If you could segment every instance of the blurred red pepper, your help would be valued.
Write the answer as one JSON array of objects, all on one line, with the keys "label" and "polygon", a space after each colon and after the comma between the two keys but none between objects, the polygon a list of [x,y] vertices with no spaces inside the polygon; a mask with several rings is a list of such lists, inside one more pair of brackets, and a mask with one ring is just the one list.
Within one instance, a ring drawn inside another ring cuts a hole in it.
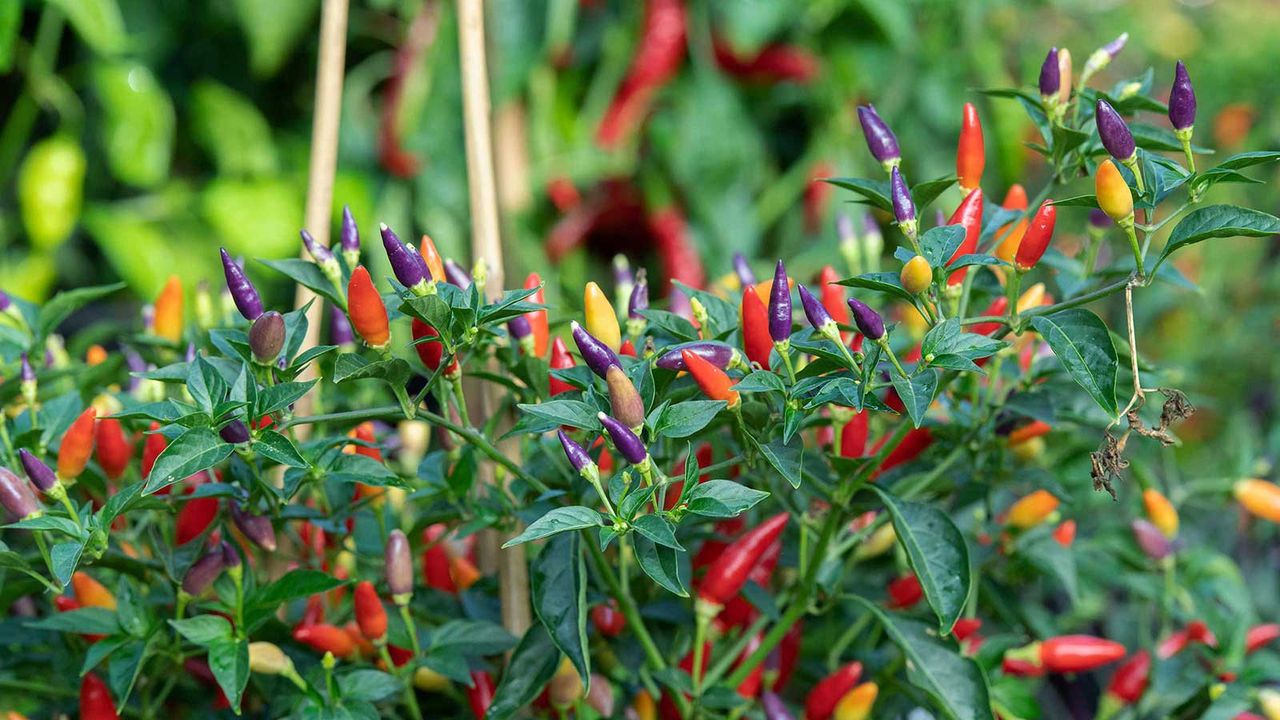
[{"label": "blurred red pepper", "polygon": [[598,632],[605,637],[616,637],[622,633],[625,628],[626,619],[617,608],[616,601],[611,599],[593,607],[591,613],[592,622]]},{"label": "blurred red pepper", "polygon": [[803,622],[799,621],[785,634],[779,644],[766,659],[767,671],[765,680],[771,691],[779,692],[785,688],[794,671],[799,658],[803,633]]},{"label": "blurred red pepper", "polygon": [[722,606],[731,598],[736,595],[747,580],[751,571],[773,542],[778,539],[789,520],[789,514],[783,511],[748,531],[728,546],[710,566],[698,589],[698,602],[710,606]]},{"label": "blurred red pepper", "polygon": [[[551,352],[549,366],[551,370],[572,368],[575,364],[573,357],[569,352],[562,338],[556,337],[551,343]],[[557,378],[552,374],[549,380],[549,391],[553,397],[562,393],[574,390],[573,386],[566,382]]]},{"label": "blurred red pepper", "polygon": [[1070,547],[1073,543],[1076,535],[1077,527],[1075,520],[1066,520],[1059,524],[1055,529],[1053,533],[1054,539],[1061,545],[1065,547]]},{"label": "blurred red pepper", "polygon": [[633,343],[630,339],[626,339],[622,343],[618,351],[620,356],[637,357],[637,352]]},{"label": "blurred red pepper", "polygon": [[[947,222],[948,225],[961,225],[965,231],[965,237],[955,252],[948,260],[948,265],[964,255],[975,253],[982,230],[983,202],[983,194],[980,188],[974,188],[965,198],[955,211]],[[947,281],[949,286],[959,285],[964,279],[969,269],[965,267],[950,273]]]},{"label": "blurred red pepper", "polygon": [[347,435],[365,444],[354,444],[346,446],[350,452],[367,457],[379,462],[384,461],[381,451],[377,445],[374,424],[370,421],[360,422]]},{"label": "blurred red pepper", "polygon": [[470,674],[473,686],[467,689],[468,701],[475,720],[484,720],[486,714],[493,701],[495,687],[492,677],[487,671],[472,670]]},{"label": "blurred red pepper", "polygon": [[649,218],[649,223],[654,236],[656,248],[663,268],[664,276],[669,280],[674,280],[696,289],[701,289],[705,284],[705,274],[700,255],[693,245],[688,233],[685,218],[678,208],[671,206],[652,213]]},{"label": "blurred red pepper", "polygon": [[[167,438],[159,432],[160,424],[153,420],[149,427],[149,432],[145,437],[141,461],[141,471],[143,480],[149,478],[152,469],[158,456],[167,448],[168,442]],[[158,494],[168,494],[172,486],[165,486]]]},{"label": "blurred red pepper", "polygon": [[114,611],[117,607],[117,601],[113,594],[101,583],[83,571],[77,571],[72,574],[71,585],[77,602],[84,607],[96,607]]},{"label": "blurred red pepper", "polygon": [[[1002,296],[990,302],[992,303],[983,311],[982,316],[995,317],[1003,316],[1007,313],[1008,305],[1008,297]],[[970,327],[970,332],[977,334],[988,336],[995,332],[1003,326],[998,322],[985,322],[983,323],[976,323]]]},{"label": "blurred red pepper", "polygon": [[64,433],[58,453],[57,467],[58,475],[63,481],[72,481],[82,473],[94,449],[95,435],[96,408],[90,407],[82,412]]},{"label": "blurred red pepper", "polygon": [[362,265],[355,268],[348,283],[348,313],[353,327],[364,341],[373,348],[384,348],[389,340],[389,324],[386,308],[367,270]]},{"label": "blurred red pepper", "polygon": [[839,668],[815,684],[807,696],[805,706],[805,720],[829,720],[841,699],[856,686],[861,677],[863,668],[860,662],[851,662]]},{"label": "blurred red pepper", "polygon": [[[756,619],[758,612],[752,603],[739,593],[728,600],[716,620],[725,627],[746,627]],[[774,540],[766,549],[751,569],[747,579],[762,587],[768,586],[781,555],[782,544],[780,540]]]},{"label": "blurred red pepper", "polygon": [[[546,357],[549,339],[548,310],[541,309],[526,313],[525,316],[529,323],[534,345],[534,355],[540,359]],[[528,300],[538,304],[545,304],[545,293],[542,287],[542,280],[539,274],[535,272],[527,276],[524,286],[525,290],[537,288],[536,292]]]},{"label": "blurred red pepper", "polygon": [[370,641],[377,642],[384,640],[388,625],[388,618],[384,607],[372,583],[368,581],[362,581],[356,585],[354,593],[354,607],[356,618],[361,634]]},{"label": "blurred red pepper", "polygon": [[183,325],[183,288],[180,279],[175,275],[171,275],[154,302],[153,327],[153,334],[176,344],[182,339]]},{"label": "blurred red pepper", "polygon": [[717,65],[725,74],[752,82],[771,83],[788,81],[808,85],[820,72],[820,60],[806,49],[794,45],[775,43],[764,46],[753,56],[745,57],[735,52],[726,39],[716,34],[713,38],[713,48]]},{"label": "blurred red pepper", "polygon": [[1250,654],[1262,648],[1280,637],[1280,624],[1273,623],[1254,626],[1247,631],[1245,640],[1246,648],[1246,654]]},{"label": "blurred red pepper", "polygon": [[1136,704],[1143,696],[1148,686],[1152,663],[1150,653],[1144,649],[1136,653],[1115,671],[1100,702],[1098,716],[1101,719],[1113,717],[1123,707]]},{"label": "blurred red pepper", "polygon": [[103,418],[96,425],[96,459],[109,480],[117,480],[124,474],[132,458],[133,446],[126,437],[120,422],[114,418]]},{"label": "blurred red pepper", "polygon": [[[175,520],[175,540],[178,545],[183,545],[199,537],[211,525],[218,513],[219,505],[217,497],[207,496],[192,499],[185,501]],[[188,487],[187,494],[195,492],[195,487]]]},{"label": "blurred red pepper", "polygon": [[348,633],[341,628],[324,622],[296,627],[293,632],[294,639],[321,653],[332,652],[336,658],[348,658],[356,652],[357,646]]},{"label": "blurred red pepper", "polygon": [[[435,372],[440,366],[444,353],[444,347],[442,342],[438,340],[439,334],[432,326],[417,318],[413,318],[411,328],[415,343],[414,347],[423,365],[430,371]],[[445,377],[455,377],[460,371],[460,367],[456,356],[444,371]]]},{"label": "blurred red pepper", "polygon": [[859,458],[865,455],[868,436],[868,426],[869,414],[865,409],[853,414],[852,418],[841,428],[841,432],[839,448],[839,456],[847,458]]},{"label": "blurred red pepper", "polygon": [[79,708],[81,720],[118,720],[118,716],[109,690],[104,682],[94,673],[88,673],[82,678],[79,697]]},{"label": "blurred red pepper", "polygon": [[686,17],[683,0],[647,0],[645,7],[644,27],[629,70],[606,111],[596,134],[596,143],[605,148],[615,148],[632,135],[646,113],[653,97],[678,71],[685,53]]},{"label": "blurred red pepper", "polygon": [[[933,442],[932,432],[927,428],[918,428],[910,431],[903,437],[902,441],[891,450],[881,464],[876,474],[885,472],[897,466],[913,460],[925,451]],[[878,454],[885,443],[892,436],[886,436],[872,449],[872,454]]]},{"label": "blurred red pepper", "polygon": [[744,351],[750,361],[758,365],[765,370],[769,370],[769,357],[774,345],[768,330],[767,307],[753,288],[746,288],[743,293],[741,304],[741,319]]},{"label": "blurred red pepper", "polygon": [[818,276],[818,282],[821,292],[820,296],[822,305],[835,322],[841,325],[847,326],[851,324],[851,312],[846,300],[846,292],[844,286],[837,284],[841,278],[835,269],[830,265],[824,265]]},{"label": "blurred red pepper", "polygon": [[546,191],[548,198],[560,213],[566,213],[581,204],[582,198],[578,190],[570,178],[563,176],[558,176],[550,179],[547,184]]},{"label": "blurred red pepper", "polygon": [[803,201],[805,228],[808,233],[813,234],[820,230],[834,187],[823,180],[835,176],[835,169],[831,163],[823,161],[814,165],[804,192]]},{"label": "blurred red pepper", "polygon": [[[753,699],[759,695],[763,683],[764,663],[757,663],[735,690],[742,698]],[[735,664],[735,669],[748,659],[760,646],[762,639],[761,633],[757,632],[748,641]]]},{"label": "blurred red pepper", "polygon": [[959,188],[967,193],[979,187],[985,164],[984,142],[981,123],[975,107],[970,103],[966,103],[963,108],[962,123],[957,149],[956,164]]},{"label": "blurred red pepper", "polygon": [[703,541],[697,553],[695,553],[691,561],[694,571],[709,567],[724,551],[730,543],[732,538],[736,537],[745,527],[745,519],[741,516],[718,521],[715,525],[716,535]]},{"label": "blurred red pepper", "polygon": [[1069,673],[1089,671],[1123,658],[1126,652],[1124,646],[1119,643],[1101,638],[1085,635],[1065,635],[1047,639],[1039,643],[1039,659],[1041,667],[1050,672]]},{"label": "blurred red pepper", "polygon": [[401,134],[401,109],[406,87],[414,73],[423,66],[422,59],[435,37],[436,14],[426,6],[421,6],[406,30],[404,39],[395,52],[391,72],[384,89],[377,136],[379,162],[393,177],[408,178],[415,176],[421,167],[421,159],[403,148]]},{"label": "blurred red pepper", "polygon": [[895,609],[906,609],[912,607],[923,599],[923,590],[917,576],[912,572],[898,577],[891,581],[886,588],[888,597],[888,607]]},{"label": "blurred red pepper", "polygon": [[446,549],[446,541],[447,527],[441,523],[435,523],[423,530],[422,537],[424,548],[422,559],[423,574],[428,586],[438,590],[452,594],[456,594],[458,590],[451,573],[450,559]]}]

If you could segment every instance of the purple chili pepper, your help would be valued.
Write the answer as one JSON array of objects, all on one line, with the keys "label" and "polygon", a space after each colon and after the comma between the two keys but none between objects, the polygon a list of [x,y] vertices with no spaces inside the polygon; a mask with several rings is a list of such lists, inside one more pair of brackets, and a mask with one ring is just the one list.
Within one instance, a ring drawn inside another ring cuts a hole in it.
[{"label": "purple chili pepper", "polygon": [[231,544],[224,540],[220,545],[224,566],[227,570],[232,571],[238,569],[241,565],[242,561],[239,555]]},{"label": "purple chili pepper", "polygon": [[866,337],[874,341],[879,340],[885,336],[885,328],[883,319],[880,314],[864,303],[855,298],[849,298],[847,302],[852,312],[855,323],[861,333]]},{"label": "purple chili pepper", "polygon": [[901,155],[897,139],[893,132],[880,117],[872,105],[858,106],[857,113],[871,154],[881,163],[886,166],[895,165],[900,161]]},{"label": "purple chili pepper", "polygon": [[21,358],[21,364],[20,379],[21,383],[36,383],[36,374],[29,361],[28,353],[22,353]]},{"label": "purple chili pepper", "polygon": [[399,529],[394,529],[389,535],[385,549],[385,571],[387,583],[395,602],[399,605],[406,604],[413,591],[413,571],[409,545],[406,535]]},{"label": "purple chili pepper", "polygon": [[586,450],[579,444],[574,441],[562,430],[558,430],[557,435],[566,456],[575,470],[580,473],[594,465],[594,463]]},{"label": "purple chili pepper", "polygon": [[834,324],[832,317],[819,300],[802,284],[797,285],[805,316],[813,328],[820,331],[829,324]]},{"label": "purple chili pepper", "polygon": [[891,199],[896,221],[902,226],[916,221],[916,210],[908,187],[899,169],[896,167],[891,170]]},{"label": "purple chili pepper", "polygon": [[335,306],[330,306],[330,312],[329,339],[332,344],[341,346],[345,346],[354,344],[354,337],[352,328],[346,314]]},{"label": "purple chili pepper", "polygon": [[647,280],[642,273],[634,283],[629,297],[627,306],[628,310],[628,318],[632,320],[645,320],[642,311],[649,309],[649,292]]},{"label": "purple chili pepper", "polygon": [[227,287],[238,310],[245,318],[251,322],[257,319],[263,312],[263,304],[259,293],[247,277],[244,271],[230,256],[224,248],[219,248]]},{"label": "purple chili pepper", "polygon": [[452,259],[446,259],[443,261],[447,282],[463,289],[469,288],[472,283],[471,275],[460,265]]},{"label": "purple chili pepper", "polygon": [[198,353],[196,345],[193,343],[188,343],[184,356],[184,361],[188,363],[194,362],[197,357]]},{"label": "purple chili pepper", "polygon": [[1113,225],[1113,221],[1105,212],[1098,208],[1092,208],[1088,217],[1088,223],[1091,228],[1100,229],[1105,229],[1109,228]]},{"label": "purple chili pepper", "polygon": [[255,360],[262,364],[269,364],[279,356],[285,342],[285,323],[282,315],[278,312],[273,310],[262,314],[252,325],[248,334],[249,345]]},{"label": "purple chili pepper", "polygon": [[612,263],[612,267],[615,286],[624,287],[634,284],[635,277],[628,260],[624,254],[619,254],[614,256]]},{"label": "purple chili pepper", "polygon": [[239,502],[231,501],[230,506],[230,513],[235,526],[252,542],[267,551],[275,551],[277,547],[276,535],[270,518],[263,515],[252,514],[244,509]]},{"label": "purple chili pepper", "polygon": [[1049,98],[1057,95],[1061,85],[1061,79],[1057,46],[1053,47],[1048,53],[1041,67],[1039,78],[1039,90],[1042,98]]},{"label": "purple chili pepper", "polygon": [[643,400],[631,380],[619,366],[613,365],[608,368],[606,374],[606,381],[608,388],[613,416],[631,428],[639,428],[643,426],[645,418],[645,410]]},{"label": "purple chili pepper", "polygon": [[757,280],[745,256],[740,252],[735,252],[733,258],[733,268],[743,288],[757,284]]},{"label": "purple chili pepper", "polygon": [[791,333],[792,323],[792,300],[785,265],[780,258],[776,265],[768,306],[768,325],[770,336],[776,344],[788,340]]},{"label": "purple chili pepper", "polygon": [[8,311],[12,303],[10,296],[2,290],[0,290],[0,312]]},{"label": "purple chili pepper", "polygon": [[181,586],[182,591],[190,596],[198,596],[214,582],[224,569],[226,559],[222,547],[215,547],[200,558],[190,567],[183,579]]},{"label": "purple chili pepper", "polygon": [[1123,162],[1131,160],[1136,152],[1135,142],[1131,132],[1124,120],[1114,108],[1105,100],[1099,99],[1096,104],[1095,119],[1098,132],[1103,145],[1106,149],[1115,159]]},{"label": "purple chili pepper", "polygon": [[880,227],[873,212],[869,210],[863,214],[863,234],[866,239],[868,245],[878,245],[882,239],[882,235]]},{"label": "purple chili pepper", "polygon": [[518,342],[522,341],[531,335],[532,331],[529,321],[524,315],[519,315],[510,319],[507,324],[509,332],[512,338]]},{"label": "purple chili pepper", "polygon": [[58,482],[55,472],[46,464],[26,449],[19,449],[19,456],[25,472],[33,484],[43,493],[48,493]]},{"label": "purple chili pepper", "polygon": [[1172,554],[1175,549],[1172,542],[1153,524],[1143,519],[1135,519],[1130,525],[1136,541],[1145,554],[1154,560],[1160,561]]},{"label": "purple chili pepper", "polygon": [[237,419],[232,421],[219,430],[220,437],[226,442],[232,444],[243,444],[249,442],[250,438],[250,434],[246,425],[241,421]]},{"label": "purple chili pepper", "polygon": [[681,351],[688,350],[699,356],[721,369],[727,368],[733,360],[736,353],[735,349],[726,344],[712,341],[696,341],[670,347],[654,361],[656,366],[663,369],[677,371],[688,371]]},{"label": "purple chili pepper", "polygon": [[334,261],[334,256],[328,247],[315,241],[314,237],[305,229],[299,230],[299,232],[304,245],[308,253],[312,256],[316,263],[321,264],[332,262]]},{"label": "purple chili pepper", "polygon": [[130,348],[124,348],[125,363],[130,375],[127,389],[131,392],[135,391],[141,382],[140,378],[135,376],[135,373],[142,373],[147,371],[148,367],[146,361],[136,352]]},{"label": "purple chili pepper", "polygon": [[634,465],[641,465],[648,457],[648,452],[640,438],[619,420],[600,412],[597,417],[609,435],[618,452],[630,463]]},{"label": "purple chili pepper", "polygon": [[606,378],[608,367],[616,365],[620,366],[620,360],[613,350],[590,334],[577,321],[571,321],[571,333],[580,353],[588,367],[601,378]]},{"label": "purple chili pepper", "polygon": [[838,239],[842,242],[848,242],[856,240],[856,233],[853,220],[847,213],[839,212],[836,217],[836,227]]},{"label": "purple chili pepper", "polygon": [[360,241],[358,227],[349,207],[350,206],[344,205],[342,215],[340,238],[340,243],[344,253],[358,258],[360,249]]},{"label": "purple chili pepper", "polygon": [[6,468],[0,467],[0,505],[13,516],[20,520],[36,515],[40,512],[35,496],[30,485],[26,480],[19,477]]},{"label": "purple chili pepper", "polygon": [[693,316],[691,303],[689,297],[677,287],[672,286],[668,294],[668,311],[687,320],[692,320]]},{"label": "purple chili pepper", "polygon": [[1192,127],[1195,121],[1197,106],[1196,96],[1186,68],[1182,61],[1178,61],[1175,70],[1175,79],[1170,93],[1169,108],[1168,116],[1174,129],[1181,131]]},{"label": "purple chili pepper", "polygon": [[424,285],[430,280],[429,272],[419,253],[411,249],[401,241],[395,233],[385,224],[380,224],[380,231],[387,257],[396,278],[401,284],[408,288]]},{"label": "purple chili pepper", "polygon": [[1128,32],[1124,32],[1109,43],[1100,48],[1110,59],[1114,59],[1122,50],[1125,46],[1129,37]]},{"label": "purple chili pepper", "polygon": [[761,694],[761,700],[764,712],[765,720],[794,720],[794,716],[789,712],[781,698],[773,692],[766,691]]}]

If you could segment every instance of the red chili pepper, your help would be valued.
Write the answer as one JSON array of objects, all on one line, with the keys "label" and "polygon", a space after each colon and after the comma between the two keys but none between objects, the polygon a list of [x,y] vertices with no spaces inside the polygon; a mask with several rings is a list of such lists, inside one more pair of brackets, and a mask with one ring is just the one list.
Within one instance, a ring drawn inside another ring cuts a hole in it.
[{"label": "red chili pepper", "polygon": [[[965,255],[975,253],[982,228],[983,202],[983,194],[980,188],[973,188],[948,220],[947,225],[960,224],[965,230],[965,237],[956,251],[948,260],[948,264]],[[964,279],[969,269],[965,267],[951,273],[948,278],[948,285],[953,286],[960,284]]]},{"label": "red chili pepper", "polygon": [[366,421],[359,424],[349,432],[349,436],[368,445],[348,445],[347,449],[351,452],[382,462],[383,458],[381,451],[376,443],[375,429],[372,421]]},{"label": "red chili pepper", "polygon": [[[435,372],[440,366],[444,353],[444,347],[442,342],[438,340],[439,334],[434,328],[418,318],[413,318],[411,325],[412,332],[415,342],[414,346],[421,361],[428,370]],[[446,378],[455,376],[461,371],[456,356],[444,372]]]},{"label": "red chili pepper", "polygon": [[117,480],[124,474],[132,457],[133,447],[125,435],[120,422],[114,418],[104,418],[97,423],[96,430],[96,459],[109,480]]},{"label": "red chili pepper", "polygon": [[94,673],[89,673],[84,676],[81,682],[79,700],[80,720],[118,720],[118,716],[109,690],[104,682]]},{"label": "red chili pepper", "polygon": [[637,352],[633,343],[630,339],[626,339],[621,344],[618,351],[619,355],[633,357],[637,357]]},{"label": "red chili pepper", "polygon": [[[735,689],[742,698],[753,699],[759,695],[763,683],[764,663],[758,663]],[[747,643],[735,664],[735,669],[748,659],[760,646],[762,637],[758,631]]]},{"label": "red chili pepper", "polygon": [[664,276],[669,280],[675,280],[695,289],[701,289],[705,284],[705,273],[700,256],[689,236],[685,219],[679,209],[673,206],[657,211],[650,215],[649,222],[655,241],[656,249],[662,264]]},{"label": "red chili pepper", "polygon": [[[218,498],[214,497],[201,497],[186,501],[177,515],[175,522],[175,540],[178,545],[183,545],[201,536],[212,523],[218,514],[219,507]],[[188,488],[188,494],[194,492],[194,488]]]},{"label": "red chili pepper", "polygon": [[475,720],[484,720],[486,713],[493,701],[494,693],[494,683],[491,675],[487,671],[472,670],[470,674],[473,686],[467,689],[467,697]]},{"label": "red chili pepper", "polygon": [[[740,594],[730,598],[716,620],[725,627],[745,627],[754,621],[758,614],[754,605]],[[762,587],[766,587],[769,583],[780,558],[782,545],[779,539],[769,545],[750,571],[747,579]]]},{"label": "red chili pepper", "polygon": [[1112,677],[1103,700],[1104,705],[1111,703],[1119,706],[1135,705],[1142,697],[1148,686],[1152,662],[1150,653],[1144,649],[1136,653],[1118,668]]},{"label": "red chili pepper", "polygon": [[356,652],[357,646],[349,635],[341,628],[334,625],[323,623],[316,623],[295,628],[293,632],[294,639],[321,653],[332,652],[337,658],[348,658]]},{"label": "red chili pepper", "polygon": [[835,175],[834,167],[829,163],[824,161],[816,164],[810,172],[809,180],[804,190],[803,205],[806,231],[811,234],[818,232],[821,227],[831,195],[834,187],[823,180]]},{"label": "red chili pepper", "polygon": [[626,619],[617,608],[616,602],[611,599],[606,602],[593,607],[591,614],[593,624],[598,632],[605,637],[616,637],[622,633],[625,628]]},{"label": "red chili pepper", "polygon": [[[770,677],[766,676],[766,682],[772,691],[778,692],[785,688],[794,671],[800,655],[801,645],[803,634],[803,622],[797,622],[784,636],[779,644],[766,660],[770,666],[770,672],[775,673]],[[776,664],[776,668],[771,667]]]},{"label": "red chili pepper", "polygon": [[546,188],[547,196],[559,212],[566,213],[579,205],[582,201],[582,197],[571,179],[564,176],[557,176],[549,180]]},{"label": "red chili pepper", "polygon": [[768,370],[770,353],[773,348],[773,342],[768,330],[768,320],[767,309],[754,288],[746,288],[743,293],[741,304],[741,320],[744,350],[749,360],[764,369]]},{"label": "red chili pepper", "polygon": [[353,327],[364,341],[370,346],[376,348],[385,347],[389,340],[389,326],[386,308],[367,270],[362,265],[355,268],[348,284],[348,311]]},{"label": "red chili pepper", "polygon": [[[541,309],[526,313],[525,316],[529,323],[533,341],[535,356],[539,358],[546,357],[549,338],[549,327],[547,310]],[[524,286],[525,290],[539,288],[528,300],[538,304],[545,304],[545,293],[542,287],[542,280],[539,274],[535,272],[528,275]]]},{"label": "red chili pepper", "polygon": [[[982,313],[983,316],[989,316],[998,317],[1006,314],[1008,307],[1008,297],[1002,296],[993,301]],[[989,336],[1003,326],[997,322],[986,322],[984,323],[977,323],[971,326],[970,331],[976,334],[985,335]]]},{"label": "red chili pepper", "polygon": [[1047,248],[1053,233],[1056,220],[1056,206],[1052,204],[1052,200],[1046,200],[1031,219],[1029,224],[1023,235],[1014,258],[1014,264],[1018,271],[1023,272],[1029,271],[1037,264]]},{"label": "red chili pepper", "polygon": [[740,401],[739,393],[732,389],[734,383],[725,372],[701,356],[689,350],[682,350],[681,355],[689,372],[703,392],[709,399],[726,401],[729,408],[736,407]]},{"label": "red chili pepper", "polygon": [[821,292],[821,303],[833,320],[839,324],[847,326],[851,324],[851,312],[846,300],[846,294],[844,286],[837,284],[840,278],[836,270],[830,265],[824,265],[819,274],[818,281]]},{"label": "red chili pepper", "polygon": [[295,629],[306,626],[318,624],[323,622],[325,617],[325,611],[322,595],[317,594],[309,597],[305,605],[303,614],[298,623],[295,625]]},{"label": "red chili pepper", "polygon": [[797,46],[779,43],[766,45],[753,56],[745,57],[737,53],[723,37],[716,35],[713,39],[713,48],[717,64],[722,71],[731,76],[753,82],[772,83],[788,81],[804,84],[811,82],[821,70],[818,58],[807,50]]},{"label": "red chili pepper", "polygon": [[1255,626],[1249,629],[1246,634],[1246,654],[1250,654],[1262,648],[1280,637],[1280,624],[1273,623]]},{"label": "red chili pepper", "polygon": [[730,538],[736,537],[745,528],[745,519],[741,516],[719,521],[715,524],[716,535],[704,541],[690,563],[695,571],[708,567],[721,555],[731,542]]},{"label": "red chili pepper", "polygon": [[1085,635],[1066,635],[1047,639],[1040,643],[1039,652],[1040,665],[1049,672],[1068,673],[1089,671],[1123,658],[1126,653],[1125,647],[1119,643],[1101,638]]},{"label": "red chili pepper", "polygon": [[888,606],[895,609],[904,609],[912,607],[923,599],[923,590],[918,578],[914,573],[908,573],[892,580],[887,586]]},{"label": "red chili pepper", "polygon": [[[885,457],[876,474],[885,472],[892,468],[910,461],[922,454],[933,442],[931,431],[927,428],[920,428],[909,431],[898,445]],[[888,439],[888,435],[873,449],[872,454],[877,454]]]},{"label": "red chili pepper", "polygon": [[58,454],[57,469],[59,477],[65,481],[73,480],[82,473],[94,449],[95,433],[96,409],[90,406],[72,423],[63,436]]},{"label": "red chili pepper", "polygon": [[428,267],[433,282],[440,283],[446,282],[446,274],[443,259],[431,237],[426,234],[422,234],[419,248],[419,253]]},{"label": "red chili pepper", "polygon": [[435,523],[424,529],[422,537],[425,548],[422,558],[423,574],[428,586],[438,590],[452,594],[457,594],[457,587],[453,579],[450,569],[450,561],[446,548],[444,537],[447,533],[447,527],[440,523]]},{"label": "red chili pepper", "polygon": [[985,164],[984,142],[981,124],[975,107],[970,103],[966,103],[963,108],[962,125],[958,143],[956,164],[959,187],[967,193],[979,187]]},{"label": "red chili pepper", "polygon": [[982,621],[977,618],[962,618],[957,620],[952,629],[952,633],[958,641],[962,642],[976,634],[980,629],[982,625]]},{"label": "red chili pepper", "polygon": [[356,618],[360,632],[364,637],[371,641],[377,642],[385,637],[388,625],[388,618],[384,607],[372,583],[368,581],[362,581],[356,585],[354,593],[354,606]]},{"label": "red chili pepper", "polygon": [[405,96],[405,90],[410,83],[415,72],[420,72],[423,56],[434,38],[435,15],[424,7],[417,12],[394,56],[391,74],[385,86],[377,136],[379,162],[392,175],[401,178],[410,178],[416,175],[421,167],[421,159],[403,148],[401,133],[401,106]]},{"label": "red chili pepper", "polygon": [[[573,368],[575,363],[564,342],[560,337],[556,337],[551,343],[551,352],[549,364],[551,370]],[[553,397],[562,393],[571,391],[576,388],[551,374],[549,382],[550,393]]]},{"label": "red chili pepper", "polygon": [[1039,677],[1043,675],[1045,671],[1043,667],[1031,661],[1025,659],[1005,657],[1002,661],[1002,672],[1007,675],[1018,677]]},{"label": "red chili pepper", "polygon": [[1061,546],[1068,547],[1072,545],[1076,536],[1077,526],[1075,520],[1066,520],[1059,524],[1055,529],[1053,533],[1054,538]]},{"label": "red chili pepper", "polygon": [[860,662],[851,662],[841,667],[818,682],[809,693],[806,699],[805,710],[805,720],[829,720],[840,700],[857,685],[861,677],[863,668]]},{"label": "red chili pepper", "polygon": [[709,605],[722,606],[740,591],[753,568],[772,543],[779,538],[790,517],[788,513],[783,512],[775,515],[743,535],[728,546],[710,566],[698,590],[699,601]]},{"label": "red chili pepper", "polygon": [[1211,648],[1215,648],[1219,645],[1215,635],[1202,620],[1194,620],[1188,624],[1186,630],[1190,641],[1198,642]]},{"label": "red chili pepper", "polygon": [[597,131],[596,142],[606,148],[614,148],[632,134],[643,118],[653,97],[677,72],[683,60],[685,50],[686,18],[683,0],[647,0],[643,31],[630,68],[607,110]]},{"label": "red chili pepper", "polygon": [[851,458],[859,458],[865,455],[868,436],[868,426],[869,414],[865,409],[854,414],[852,418],[841,428],[839,451],[840,457]]}]

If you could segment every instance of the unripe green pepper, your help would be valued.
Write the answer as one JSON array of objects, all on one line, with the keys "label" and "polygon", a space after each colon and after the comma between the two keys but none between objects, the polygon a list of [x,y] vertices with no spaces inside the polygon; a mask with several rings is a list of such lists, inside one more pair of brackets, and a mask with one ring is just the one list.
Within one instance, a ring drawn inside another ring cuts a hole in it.
[{"label": "unripe green pepper", "polygon": [[28,153],[19,171],[18,182],[18,195],[24,227],[33,247],[45,250],[56,248],[70,236],[80,218],[86,164],[84,152],[77,141],[68,135],[56,135],[35,144]]}]

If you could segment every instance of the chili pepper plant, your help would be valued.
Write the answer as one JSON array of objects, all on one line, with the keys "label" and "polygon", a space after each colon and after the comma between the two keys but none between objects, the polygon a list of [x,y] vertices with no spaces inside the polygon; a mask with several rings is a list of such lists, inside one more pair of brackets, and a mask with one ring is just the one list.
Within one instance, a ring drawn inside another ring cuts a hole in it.
[{"label": "chili pepper plant", "polygon": [[[169,283],[129,333],[70,358],[56,333],[69,314],[120,289],[108,285],[64,292],[41,307],[4,295],[0,351],[6,361],[0,499],[9,521],[0,534],[4,659],[0,660],[0,703],[36,718],[79,709],[81,717],[440,717],[827,718],[1248,717],[1252,709],[1277,717],[1280,630],[1244,592],[1230,554],[1183,541],[1179,504],[1158,475],[1126,472],[1134,447],[1172,445],[1192,403],[1144,352],[1133,310],[1153,283],[1186,283],[1168,258],[1202,240],[1280,233],[1280,219],[1259,211],[1211,202],[1219,183],[1249,181],[1248,168],[1280,160],[1280,152],[1248,152],[1220,160],[1197,145],[1195,89],[1182,63],[1100,90],[1090,83],[1124,45],[1124,36],[1091,55],[1074,80],[1069,52],[1050,51],[1035,87],[984,91],[1022,106],[1038,129],[1049,180],[1040,189],[1011,188],[1000,205],[983,182],[984,145],[978,109],[965,104],[954,177],[912,178],[913,154],[870,104],[857,111],[880,176],[828,179],[868,211],[841,224],[847,266],[795,278],[784,259],[737,258],[719,282],[654,279],[618,259],[615,287],[585,286],[581,314],[544,305],[539,274],[495,288],[488,269],[441,257],[433,242],[343,217],[335,249],[302,232],[307,258],[247,263],[223,251],[224,290]],[[1201,482],[1196,490],[1242,518],[1235,545],[1275,557],[1280,488],[1263,477]],[[660,63],[631,68],[600,137],[609,143],[643,118],[651,87],[670,72]],[[269,307],[251,278],[266,271],[285,274],[326,304],[325,328],[308,327],[306,308]],[[385,253],[393,276],[370,273],[362,262]],[[655,49],[683,43],[683,36],[646,39]]]}]

